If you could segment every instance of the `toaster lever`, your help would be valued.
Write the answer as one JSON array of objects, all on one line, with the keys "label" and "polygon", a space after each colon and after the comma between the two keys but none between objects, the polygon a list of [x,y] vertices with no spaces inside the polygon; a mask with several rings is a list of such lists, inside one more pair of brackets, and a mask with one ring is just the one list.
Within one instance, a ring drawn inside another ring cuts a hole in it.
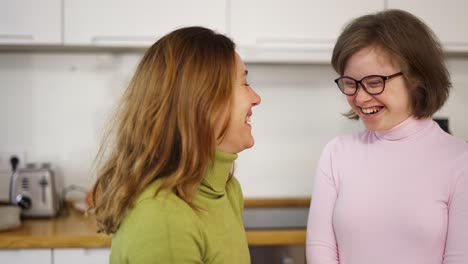
[{"label": "toaster lever", "polygon": [[46,190],[48,183],[48,182],[45,177],[42,177],[42,178],[39,183],[40,184],[42,188],[41,187],[42,191],[42,201],[45,205],[46,201]]}]

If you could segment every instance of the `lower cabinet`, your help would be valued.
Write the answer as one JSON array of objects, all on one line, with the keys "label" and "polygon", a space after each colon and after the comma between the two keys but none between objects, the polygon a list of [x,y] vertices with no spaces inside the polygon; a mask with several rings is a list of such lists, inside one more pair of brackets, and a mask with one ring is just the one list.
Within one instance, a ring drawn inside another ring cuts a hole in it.
[{"label": "lower cabinet", "polygon": [[1,248],[0,253],[0,263],[5,264],[52,264],[52,249],[10,249],[6,250]]},{"label": "lower cabinet", "polygon": [[110,248],[94,248],[86,249],[78,248],[76,249],[53,249],[53,264],[84,264],[82,263],[91,264],[98,264],[109,263]]},{"label": "lower cabinet", "polygon": [[[110,248],[60,248],[58,249],[24,249],[0,250],[0,264],[102,264],[109,263]],[[299,246],[260,246],[250,247],[251,261],[252,264],[270,264],[274,263],[283,264],[305,264],[305,247]]]},{"label": "lower cabinet", "polygon": [[305,253],[305,245],[282,245],[280,246],[257,246],[249,247],[251,258],[251,263],[254,264],[306,264]]},{"label": "lower cabinet", "polygon": [[0,250],[0,263],[3,264],[79,264],[102,264],[109,263],[110,248],[94,248],[90,249],[80,248],[66,248],[62,249],[16,249]]}]

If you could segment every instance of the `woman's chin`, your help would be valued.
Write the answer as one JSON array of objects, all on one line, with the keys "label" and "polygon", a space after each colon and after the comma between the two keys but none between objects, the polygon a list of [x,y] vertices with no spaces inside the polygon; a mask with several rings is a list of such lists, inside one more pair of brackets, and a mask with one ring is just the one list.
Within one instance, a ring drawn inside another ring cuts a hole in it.
[{"label": "woman's chin", "polygon": [[244,150],[252,148],[254,146],[255,142],[252,136],[250,140],[245,142],[242,146],[243,147],[239,147],[239,149],[237,153],[238,153]]}]

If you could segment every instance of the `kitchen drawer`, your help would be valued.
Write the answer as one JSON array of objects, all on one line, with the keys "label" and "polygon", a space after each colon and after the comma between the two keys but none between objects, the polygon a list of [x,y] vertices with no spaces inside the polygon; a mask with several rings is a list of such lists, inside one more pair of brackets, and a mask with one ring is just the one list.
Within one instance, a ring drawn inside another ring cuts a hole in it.
[{"label": "kitchen drawer", "polygon": [[79,248],[75,249],[53,249],[54,264],[80,264],[84,263],[89,264],[96,264],[109,263],[110,248]]}]

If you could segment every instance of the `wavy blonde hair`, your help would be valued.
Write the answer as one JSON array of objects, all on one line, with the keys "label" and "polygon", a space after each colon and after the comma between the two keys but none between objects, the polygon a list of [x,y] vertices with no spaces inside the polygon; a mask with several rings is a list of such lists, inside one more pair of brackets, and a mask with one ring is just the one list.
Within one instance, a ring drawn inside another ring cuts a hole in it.
[{"label": "wavy blonde hair", "polygon": [[115,233],[127,212],[133,205],[141,192],[156,179],[164,178],[163,185],[157,190],[169,189],[191,206],[195,208],[192,200],[205,174],[207,167],[214,158],[217,144],[226,130],[228,119],[225,122],[220,135],[215,135],[215,127],[214,120],[231,104],[235,71],[235,45],[232,40],[209,29],[198,27],[188,27],[173,31],[159,40],[144,54],[128,87],[124,94],[102,143],[96,159],[97,179],[92,190],[93,203],[90,210],[96,215],[99,232]]}]

